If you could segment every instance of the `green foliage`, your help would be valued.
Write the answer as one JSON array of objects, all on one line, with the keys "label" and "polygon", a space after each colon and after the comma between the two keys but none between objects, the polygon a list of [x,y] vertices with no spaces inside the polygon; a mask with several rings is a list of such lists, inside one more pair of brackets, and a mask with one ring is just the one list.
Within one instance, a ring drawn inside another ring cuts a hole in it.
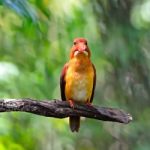
[{"label": "green foliage", "polygon": [[58,0],[0,0],[0,98],[11,98],[28,97],[40,99],[47,99],[60,98],[59,85],[59,78],[62,67],[69,58],[69,51],[74,37],[84,37],[88,39],[92,54],[92,60],[96,67],[97,73],[97,84],[94,101],[95,104],[108,106],[122,108],[130,112],[134,118],[134,122],[126,126],[114,123],[105,123],[87,119],[81,122],[81,128],[79,134],[72,134],[69,130],[67,118],[62,120],[58,119],[46,118],[25,113],[9,113],[1,114],[0,123],[0,150],[31,150],[35,149],[44,150],[77,150],[81,150],[85,149],[89,150],[104,149],[116,150],[123,149],[147,150],[150,146],[149,142],[150,136],[149,132],[150,123],[149,118],[150,108],[149,95],[150,85],[150,57],[149,47],[150,27],[150,0],[125,1],[121,0],[99,0],[93,1],[85,0],[81,1],[77,0],[63,0],[63,2]]}]

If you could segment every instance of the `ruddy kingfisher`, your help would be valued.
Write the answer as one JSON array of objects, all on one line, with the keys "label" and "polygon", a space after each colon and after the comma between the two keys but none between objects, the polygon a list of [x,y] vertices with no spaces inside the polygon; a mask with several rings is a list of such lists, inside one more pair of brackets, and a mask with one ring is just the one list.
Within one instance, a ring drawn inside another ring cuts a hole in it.
[{"label": "ruddy kingfisher", "polygon": [[[96,72],[95,68],[90,59],[91,53],[87,43],[87,40],[84,38],[75,38],[71,50],[70,55],[70,59],[64,66],[61,74],[60,81],[61,97],[63,101],[68,101],[71,107],[74,109],[74,103],[84,104],[82,103],[84,103],[90,106],[93,100],[94,93],[96,81]],[[69,120],[70,128],[72,132],[76,131],[77,132],[79,131],[80,123],[80,117],[72,116],[68,118],[70,119]]]}]

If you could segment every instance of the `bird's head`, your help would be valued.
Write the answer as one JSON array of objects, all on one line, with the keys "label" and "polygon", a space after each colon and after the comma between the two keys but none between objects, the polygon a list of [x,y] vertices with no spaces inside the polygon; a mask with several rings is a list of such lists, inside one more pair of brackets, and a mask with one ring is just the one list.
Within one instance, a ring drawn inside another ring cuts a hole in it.
[{"label": "bird's head", "polygon": [[85,56],[89,58],[90,58],[91,53],[90,52],[90,51],[88,47],[87,40],[84,38],[75,38],[73,42],[73,45],[71,49],[70,58],[72,58],[81,56]]}]

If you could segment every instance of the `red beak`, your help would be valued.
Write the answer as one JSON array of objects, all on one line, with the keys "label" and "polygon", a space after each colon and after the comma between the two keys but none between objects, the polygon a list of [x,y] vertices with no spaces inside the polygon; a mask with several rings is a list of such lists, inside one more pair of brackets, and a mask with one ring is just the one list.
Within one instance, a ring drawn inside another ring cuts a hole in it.
[{"label": "red beak", "polygon": [[80,45],[79,43],[78,51],[82,52],[86,50],[87,48],[87,46],[86,45],[81,43]]}]

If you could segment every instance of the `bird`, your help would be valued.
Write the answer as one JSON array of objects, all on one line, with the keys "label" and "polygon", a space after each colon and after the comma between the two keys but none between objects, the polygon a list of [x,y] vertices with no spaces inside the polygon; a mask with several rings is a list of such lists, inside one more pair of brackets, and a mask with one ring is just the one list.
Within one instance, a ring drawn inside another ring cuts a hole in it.
[{"label": "bird", "polygon": [[[92,106],[93,96],[94,98],[94,92],[96,84],[96,70],[94,65],[91,61],[90,56],[91,58],[91,52],[88,46],[87,40],[85,38],[79,37],[80,38],[75,38],[73,41],[73,45],[70,51],[70,57],[69,61],[65,64],[62,70],[60,78],[60,86],[61,98],[63,101],[67,101],[69,102],[69,106],[74,109],[75,103],[82,104],[87,104],[88,106]],[[70,117],[69,118],[69,122],[70,128],[72,132],[78,132],[80,127],[80,117],[78,116],[72,116]]]}]

